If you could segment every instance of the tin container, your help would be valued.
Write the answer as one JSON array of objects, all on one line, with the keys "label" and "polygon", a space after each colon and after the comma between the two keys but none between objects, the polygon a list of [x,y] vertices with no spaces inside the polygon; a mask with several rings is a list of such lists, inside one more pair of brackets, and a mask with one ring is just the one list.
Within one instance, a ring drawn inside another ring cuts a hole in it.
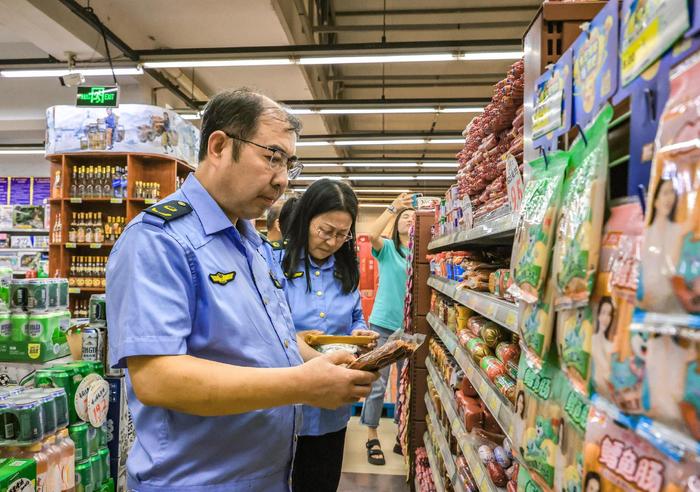
[{"label": "tin container", "polygon": [[79,462],[76,461],[75,470],[75,492],[95,492],[95,481],[93,475],[93,468],[90,459],[85,459]]},{"label": "tin container", "polygon": [[0,343],[8,343],[11,339],[11,315],[9,311],[2,311],[0,314]]},{"label": "tin container", "polygon": [[22,311],[28,309],[28,296],[30,279],[17,279],[10,282],[10,307],[11,311],[16,312]]},{"label": "tin container", "polygon": [[102,355],[104,350],[105,338],[104,331],[93,327],[89,327],[82,330],[82,360],[85,361],[94,361],[92,362],[102,361]]},{"label": "tin container", "polygon": [[10,314],[11,327],[11,331],[10,336],[11,342],[18,343],[25,342],[27,334],[27,327],[29,319],[29,315],[24,312],[14,312]]},{"label": "tin container", "polygon": [[102,325],[106,324],[106,298],[104,294],[94,294],[90,297],[89,306],[89,319],[91,324],[98,324]]},{"label": "tin container", "polygon": [[42,406],[40,402],[33,398],[21,395],[5,400],[11,406],[5,414],[4,424],[5,428],[5,439],[21,444],[25,444],[37,442],[43,438],[44,434],[44,428]]},{"label": "tin container", "polygon": [[30,312],[26,326],[26,341],[34,343],[49,342],[51,341],[55,327],[54,325],[57,324],[57,319],[54,313],[42,312],[44,313],[34,312]]},{"label": "tin container", "polygon": [[94,490],[99,490],[100,487],[103,480],[103,466],[102,457],[96,451],[95,455],[91,456],[90,461],[92,469],[92,473],[94,482]]},{"label": "tin container", "polygon": [[35,383],[36,387],[49,388],[53,387],[63,389],[66,395],[66,401],[68,409],[69,422],[76,422],[78,419],[74,405],[75,394],[79,383],[82,378],[73,370],[63,370],[58,367],[37,370],[35,374]]},{"label": "tin container", "polygon": [[87,431],[88,449],[88,456],[93,457],[98,451],[100,446],[101,434],[101,429],[95,427],[87,423],[88,427]]},{"label": "tin container", "polygon": [[58,288],[58,307],[61,309],[69,309],[69,284],[68,279],[64,278],[57,278]]},{"label": "tin container", "polygon": [[75,458],[76,462],[89,458],[89,441],[88,436],[89,424],[81,422],[69,426],[68,430],[71,439],[75,445]]},{"label": "tin container", "polygon": [[62,333],[66,333],[69,330],[71,321],[71,313],[66,310],[62,310],[55,312],[58,320],[58,328]]},{"label": "tin container", "polygon": [[104,483],[110,479],[110,455],[108,447],[103,447],[99,449],[98,453],[101,459],[102,463],[102,482]]},{"label": "tin container", "polygon": [[57,429],[56,402],[50,392],[48,393],[43,389],[38,388],[36,389],[28,390],[23,395],[23,397],[34,399],[40,403],[43,423],[44,434],[47,435],[54,434]]},{"label": "tin container", "polygon": [[57,429],[63,429],[69,426],[69,405],[67,393],[64,388],[47,388],[43,390],[54,399],[55,403]]},{"label": "tin container", "polygon": [[48,279],[42,278],[35,278],[33,279],[29,279],[27,292],[28,290],[27,305],[30,310],[36,312],[44,312],[48,311],[49,305],[49,283]]},{"label": "tin container", "polygon": [[59,279],[55,278],[47,278],[48,292],[48,306],[49,310],[59,310]]},{"label": "tin container", "polygon": [[11,268],[7,267],[0,267],[0,309],[5,310],[10,309],[11,301],[11,288],[12,276],[13,272]]}]

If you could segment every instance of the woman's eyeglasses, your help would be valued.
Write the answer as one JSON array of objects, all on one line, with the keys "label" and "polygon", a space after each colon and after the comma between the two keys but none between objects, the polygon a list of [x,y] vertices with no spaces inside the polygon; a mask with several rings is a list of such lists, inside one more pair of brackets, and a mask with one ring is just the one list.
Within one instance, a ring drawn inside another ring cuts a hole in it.
[{"label": "woman's eyeglasses", "polygon": [[333,239],[339,241],[346,242],[351,241],[353,237],[351,233],[345,234],[340,233],[334,234],[333,232],[327,231],[317,226],[316,228],[318,236],[322,239],[327,241]]}]

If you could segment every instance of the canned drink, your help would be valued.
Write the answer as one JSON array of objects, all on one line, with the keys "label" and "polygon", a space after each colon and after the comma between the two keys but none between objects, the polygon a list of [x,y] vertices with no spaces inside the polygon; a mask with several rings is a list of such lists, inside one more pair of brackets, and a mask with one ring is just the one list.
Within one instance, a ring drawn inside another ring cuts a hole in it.
[{"label": "canned drink", "polygon": [[9,311],[4,312],[0,312],[0,342],[8,343],[11,339],[11,316]]},{"label": "canned drink", "polygon": [[43,390],[54,399],[55,404],[57,428],[63,429],[69,426],[69,405],[66,391],[62,388],[47,388]]},{"label": "canned drink", "polygon": [[68,310],[63,310],[56,313],[58,320],[58,328],[62,333],[66,333],[70,327],[71,318],[71,314]]},{"label": "canned drink", "polygon": [[10,286],[10,309],[13,311],[22,311],[28,308],[28,292],[30,279],[16,279],[11,281]]},{"label": "canned drink", "polygon": [[82,422],[68,426],[69,434],[71,439],[75,445],[75,458],[76,462],[89,458],[89,441],[88,436],[89,424]]},{"label": "canned drink", "polygon": [[61,309],[69,309],[69,284],[68,279],[62,278],[57,279],[58,287],[58,307]]},{"label": "canned drink", "polygon": [[100,492],[115,492],[115,487],[114,480],[112,477],[108,477],[110,478],[105,482],[102,485]]},{"label": "canned drink", "polygon": [[88,442],[88,456],[93,457],[98,451],[100,446],[101,434],[101,430],[88,424],[87,436]]},{"label": "canned drink", "polygon": [[106,298],[104,294],[94,294],[90,297],[89,306],[89,316],[91,324],[106,324]]},{"label": "canned drink", "polygon": [[28,291],[27,304],[29,309],[36,312],[43,312],[48,310],[49,298],[49,284],[48,279],[40,278],[29,279],[28,286]]},{"label": "canned drink", "polygon": [[108,447],[101,447],[98,452],[102,462],[102,481],[103,483],[109,480],[110,476],[110,453]]},{"label": "canned drink", "polygon": [[108,445],[108,441],[109,431],[106,423],[99,428],[99,447],[102,448],[107,446]]},{"label": "canned drink", "polygon": [[43,413],[41,404],[37,399],[21,396],[17,396],[4,401],[11,406],[5,414],[5,435],[7,440],[14,441],[21,443],[31,443],[36,442],[42,439],[44,435]]},{"label": "canned drink", "polygon": [[48,306],[49,310],[59,310],[59,279],[55,278],[47,278],[48,290]]},{"label": "canned drink", "polygon": [[[12,407],[11,403],[4,401],[0,401],[0,440],[4,441],[9,439],[6,433],[6,427],[7,415]],[[10,428],[7,429],[10,430]]]},{"label": "canned drink", "polygon": [[93,468],[90,459],[85,459],[79,462],[76,461],[75,470],[75,492],[95,492],[95,481],[93,475]]},{"label": "canned drink", "polygon": [[77,387],[82,377],[78,375],[75,371],[59,369],[59,366],[53,368],[37,370],[35,374],[35,386],[45,388],[58,388],[63,389],[66,395],[69,422],[76,422],[79,420],[75,411],[74,400]]},{"label": "canned drink", "polygon": [[6,386],[0,387],[0,400],[4,400],[11,397],[16,396],[24,391],[24,387],[17,385],[8,385]]},{"label": "canned drink", "polygon": [[50,392],[48,393],[43,389],[36,388],[38,389],[29,390],[24,393],[22,397],[32,398],[38,401],[41,406],[44,434],[47,435],[54,434],[57,429],[57,425],[56,404],[54,399]]},{"label": "canned drink", "polygon": [[82,329],[82,360],[87,361],[100,361],[104,344],[104,332],[92,327]]},{"label": "canned drink", "polygon": [[29,319],[29,314],[22,312],[13,312],[10,317],[11,325],[11,331],[10,338],[12,342],[19,343],[26,341],[27,327]]},{"label": "canned drink", "polygon": [[10,301],[11,297],[10,286],[12,282],[12,278],[13,272],[12,268],[3,266],[4,267],[0,267],[0,307],[6,310],[10,308]]},{"label": "canned drink", "polygon": [[52,338],[54,330],[53,322],[58,320],[53,313],[46,313],[30,312],[26,328],[26,333],[27,341],[35,343],[46,342],[50,342]]},{"label": "canned drink", "polygon": [[102,458],[97,451],[90,459],[92,470],[94,485],[95,489],[99,490],[100,487],[103,480],[103,466]]}]

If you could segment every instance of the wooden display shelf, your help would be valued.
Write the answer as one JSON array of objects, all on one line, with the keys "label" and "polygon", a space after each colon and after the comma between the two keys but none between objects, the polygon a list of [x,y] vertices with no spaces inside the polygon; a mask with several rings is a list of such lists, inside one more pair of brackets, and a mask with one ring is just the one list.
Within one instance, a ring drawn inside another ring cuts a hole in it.
[{"label": "wooden display shelf", "polygon": [[[102,212],[103,221],[107,216],[125,216],[125,225],[150,204],[151,199],[129,198],[135,195],[135,182],[140,181],[158,183],[163,197],[175,192],[178,178],[183,178],[196,168],[174,158],[162,155],[131,153],[90,152],[80,153],[52,154],[46,157],[50,162],[50,176],[53,184],[60,173],[60,185],[58,189],[52,188],[50,225],[49,231],[53,230],[60,213],[62,234],[61,241],[50,244],[49,253],[49,271],[62,277],[68,278],[72,256],[108,256],[114,242],[109,241],[86,243],[68,242],[68,232],[73,212]],[[70,192],[74,166],[117,166],[126,168],[127,176],[126,196],[121,198],[70,197]],[[105,292],[103,287],[71,287],[71,295],[79,296]]]}]

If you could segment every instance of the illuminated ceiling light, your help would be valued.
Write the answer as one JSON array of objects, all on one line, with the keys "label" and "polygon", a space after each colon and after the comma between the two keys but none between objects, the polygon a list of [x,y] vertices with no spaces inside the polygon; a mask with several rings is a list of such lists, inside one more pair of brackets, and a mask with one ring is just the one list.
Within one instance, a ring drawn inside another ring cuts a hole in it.
[{"label": "illuminated ceiling light", "polygon": [[348,55],[342,56],[318,57],[300,57],[298,63],[302,65],[350,64],[396,63],[411,62],[428,62],[451,61],[460,59],[458,54],[448,53],[431,54],[428,53],[424,54],[396,55],[379,55],[357,56]]},{"label": "illuminated ceiling light", "polygon": [[270,66],[291,65],[295,63],[292,59],[288,58],[272,58],[250,59],[192,60],[180,60],[144,62],[143,65],[146,68],[206,68],[229,67],[264,66]]},{"label": "illuminated ceiling light", "polygon": [[465,140],[463,137],[457,138],[417,138],[406,137],[406,138],[363,140],[345,140],[323,141],[309,141],[301,140],[296,143],[297,147],[326,146],[351,146],[396,145],[413,145],[436,144],[464,144]]},{"label": "illuminated ceiling light", "polygon": [[302,141],[304,140],[296,142],[296,147],[313,147],[324,146],[328,146],[332,145],[330,142],[326,141]]},{"label": "illuminated ceiling light", "polygon": [[422,163],[421,162],[420,167],[429,168],[456,168],[460,165],[456,162],[430,162],[428,163]]},{"label": "illuminated ceiling light", "polygon": [[[385,194],[409,193],[412,190],[406,189],[389,189],[385,188],[369,189],[361,189],[353,188],[354,193],[366,193]],[[296,187],[291,190],[298,192],[302,192],[306,191],[306,188]]]},{"label": "illuminated ceiling light", "polygon": [[484,112],[484,108],[480,107],[450,107],[446,108],[442,108],[437,112],[444,113],[479,113]]},{"label": "illuminated ceiling light", "polygon": [[0,155],[45,155],[45,149],[0,149]]},{"label": "illuminated ceiling light", "polygon": [[318,109],[312,108],[292,108],[287,110],[290,114],[299,115],[312,115],[319,114],[342,115],[379,114],[424,114],[447,113],[474,113],[483,112],[484,108],[474,107],[456,107],[452,108],[430,107],[388,107],[384,108],[380,107],[372,108],[322,108]]},{"label": "illuminated ceiling light", "polygon": [[[86,77],[99,76],[111,76],[113,71],[109,68],[85,68],[75,67],[71,70],[67,69],[36,69],[26,70],[22,69],[12,70],[0,70],[0,77],[9,78],[28,78],[51,77],[63,77],[73,73],[79,73]],[[141,67],[133,67],[131,68],[114,68],[114,75],[140,75],[144,73]]]},{"label": "illuminated ceiling light", "polygon": [[429,139],[426,143],[433,144],[453,144],[455,143],[460,144],[464,144],[465,142],[465,138],[440,138],[436,139]]},{"label": "illuminated ceiling light", "polygon": [[352,181],[412,181],[435,180],[448,181],[455,180],[457,176],[451,175],[386,175],[379,174],[375,175],[358,175],[336,176],[332,175],[324,176],[303,175],[295,179],[294,181],[316,181],[325,178],[339,180],[344,179]]},{"label": "illuminated ceiling light", "polygon": [[389,168],[396,167],[394,168],[409,167],[417,167],[418,163],[414,162],[396,163],[392,162],[382,163],[379,162],[375,163],[344,163],[343,166],[353,168]]},{"label": "illuminated ceiling light", "polygon": [[417,139],[396,139],[374,140],[342,140],[334,141],[332,145],[341,146],[364,145],[405,145],[422,144],[426,143],[425,139],[415,138]]},{"label": "illuminated ceiling light", "polygon": [[470,61],[493,60],[506,60],[519,59],[524,56],[524,51],[507,51],[505,52],[483,52],[463,53],[460,58],[461,60]]}]

